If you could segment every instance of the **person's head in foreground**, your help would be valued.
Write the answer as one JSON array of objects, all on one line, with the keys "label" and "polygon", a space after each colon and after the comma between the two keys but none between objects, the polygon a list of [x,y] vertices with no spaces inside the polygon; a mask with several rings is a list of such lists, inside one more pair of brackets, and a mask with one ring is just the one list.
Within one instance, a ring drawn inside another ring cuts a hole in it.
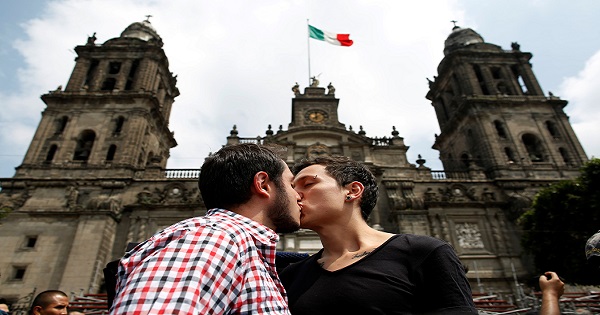
[{"label": "person's head in foreground", "polygon": [[296,231],[299,227],[299,216],[298,195],[292,186],[293,176],[288,166],[273,149],[264,146],[253,144],[238,144],[224,147],[207,158],[201,168],[199,180],[199,186],[201,194],[207,209],[220,208],[235,211],[241,206],[251,201],[257,201],[261,204],[267,202],[266,219],[264,224],[281,233]]},{"label": "person's head in foreground", "polygon": [[[360,208],[360,215],[366,222],[376,203],[378,195],[378,189],[376,178],[366,166],[347,157],[341,156],[322,156],[300,162],[293,167],[295,176],[294,183],[295,189],[300,193],[302,206],[302,227],[309,228],[314,227],[321,219],[320,217],[343,210],[347,206]],[[316,183],[320,184],[315,188],[311,187]],[[358,200],[358,203],[352,202]]]}]

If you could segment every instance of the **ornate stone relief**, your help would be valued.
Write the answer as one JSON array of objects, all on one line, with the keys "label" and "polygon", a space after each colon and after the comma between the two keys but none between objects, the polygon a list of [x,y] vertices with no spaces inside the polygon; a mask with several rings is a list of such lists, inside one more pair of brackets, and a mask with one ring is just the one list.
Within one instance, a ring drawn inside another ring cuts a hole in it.
[{"label": "ornate stone relief", "polygon": [[478,225],[474,223],[464,222],[466,223],[459,223],[455,224],[459,247],[466,249],[484,249],[484,245],[481,236]]},{"label": "ornate stone relief", "polygon": [[414,186],[413,182],[385,181],[384,182],[392,210],[407,210],[405,209],[419,210],[424,209],[424,203],[423,199],[415,195],[413,190]]},{"label": "ornate stone relief", "polygon": [[192,189],[188,189],[182,184],[178,183],[174,183],[164,187],[162,190],[157,187],[156,186],[152,192],[148,187],[144,187],[142,191],[137,194],[137,204],[152,204],[156,205],[161,204],[181,204],[197,202],[201,202],[201,197],[197,188]]},{"label": "ornate stone relief", "polygon": [[320,156],[326,156],[330,155],[330,151],[328,147],[325,145],[321,144],[318,142],[307,148],[307,158],[312,158]]},{"label": "ornate stone relief", "polygon": [[16,194],[0,194],[0,209],[5,210],[5,209],[11,211],[19,208],[23,206],[27,200],[31,197],[27,188],[20,193]]}]

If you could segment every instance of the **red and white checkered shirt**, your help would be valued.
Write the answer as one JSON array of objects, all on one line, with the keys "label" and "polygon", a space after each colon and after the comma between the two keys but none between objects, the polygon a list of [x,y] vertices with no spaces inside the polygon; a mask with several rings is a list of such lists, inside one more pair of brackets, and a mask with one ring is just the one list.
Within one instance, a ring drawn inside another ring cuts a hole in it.
[{"label": "red and white checkered shirt", "polygon": [[276,244],[279,238],[275,232],[267,227],[244,216],[222,209],[213,209],[208,211],[206,216],[187,219],[171,226],[158,233],[126,254],[121,261],[117,277],[117,291],[110,314],[289,314],[286,293],[278,277],[275,266]]}]

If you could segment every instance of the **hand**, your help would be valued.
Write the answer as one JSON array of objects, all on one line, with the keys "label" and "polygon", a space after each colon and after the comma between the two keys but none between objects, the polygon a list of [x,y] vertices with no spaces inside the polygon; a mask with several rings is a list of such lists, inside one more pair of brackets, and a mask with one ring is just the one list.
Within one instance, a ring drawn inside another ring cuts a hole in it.
[{"label": "hand", "polygon": [[556,273],[548,271],[541,275],[539,279],[539,284],[543,295],[548,295],[553,296],[557,298],[561,296],[564,292],[564,283],[560,279]]}]

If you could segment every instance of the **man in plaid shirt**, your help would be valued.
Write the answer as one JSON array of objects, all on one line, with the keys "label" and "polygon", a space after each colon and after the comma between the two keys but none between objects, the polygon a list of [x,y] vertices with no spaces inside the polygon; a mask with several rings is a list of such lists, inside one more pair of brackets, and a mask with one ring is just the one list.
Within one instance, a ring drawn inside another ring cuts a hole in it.
[{"label": "man in plaid shirt", "polygon": [[271,149],[250,143],[225,147],[207,158],[201,169],[199,185],[206,208],[210,209],[204,217],[191,218],[175,224],[156,234],[127,253],[120,262],[117,278],[117,290],[111,314],[289,314],[286,295],[275,268],[275,251],[278,238],[277,232],[290,232],[299,229],[300,208],[298,204],[299,196],[292,187],[293,176],[288,167]]}]

